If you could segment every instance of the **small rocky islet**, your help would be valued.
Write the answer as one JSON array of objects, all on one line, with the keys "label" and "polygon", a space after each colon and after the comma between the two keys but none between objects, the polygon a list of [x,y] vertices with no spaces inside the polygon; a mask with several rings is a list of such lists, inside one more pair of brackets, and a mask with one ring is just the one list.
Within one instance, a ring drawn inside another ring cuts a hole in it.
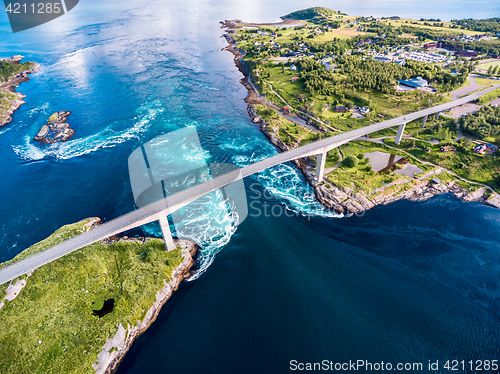
[{"label": "small rocky islet", "polygon": [[50,144],[63,141],[67,141],[74,136],[75,132],[66,121],[68,116],[72,113],[69,111],[60,111],[56,112],[50,116],[47,123],[43,125],[39,131],[34,138],[34,140],[40,142],[40,144]]}]

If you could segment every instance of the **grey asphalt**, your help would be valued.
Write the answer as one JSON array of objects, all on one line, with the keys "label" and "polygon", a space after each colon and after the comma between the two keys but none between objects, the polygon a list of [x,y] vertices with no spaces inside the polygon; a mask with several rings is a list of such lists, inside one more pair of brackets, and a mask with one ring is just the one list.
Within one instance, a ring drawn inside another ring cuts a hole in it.
[{"label": "grey asphalt", "polygon": [[415,120],[424,116],[448,110],[454,107],[474,100],[500,87],[500,84],[483,91],[443,104],[391,119],[320,140],[279,154],[248,166],[228,173],[171,196],[105,223],[86,232],[4,268],[0,269],[0,285],[83,247],[103,239],[141,225],[157,220],[160,214],[170,214],[197,199],[211,192],[219,189],[231,183],[279,164],[300,158],[324,153],[342,144],[368,134]]}]

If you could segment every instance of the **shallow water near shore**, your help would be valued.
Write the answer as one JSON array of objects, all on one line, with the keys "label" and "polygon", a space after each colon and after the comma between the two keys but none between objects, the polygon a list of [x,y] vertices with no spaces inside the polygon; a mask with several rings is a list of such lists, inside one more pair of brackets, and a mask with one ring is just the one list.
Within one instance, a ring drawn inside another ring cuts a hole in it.
[{"label": "shallow water near shore", "polygon": [[[214,201],[196,208],[197,219],[202,218],[196,239],[203,245],[198,265],[199,272],[174,295],[150,329],[134,345],[117,372],[242,373],[287,372],[290,360],[304,361],[361,359],[400,362],[452,359],[494,359],[500,348],[498,338],[500,287],[500,211],[477,203],[466,204],[446,194],[421,203],[404,201],[370,210],[363,216],[341,217],[321,209],[296,167],[286,163],[245,180],[250,205],[248,218],[237,228],[228,213]],[[128,155],[142,143],[188,125],[195,125],[210,162],[230,162],[242,167],[278,153],[247,115],[244,89],[230,53],[220,50],[226,46],[218,21],[233,18],[260,22],[277,20],[280,15],[312,5],[326,5],[353,14],[443,18],[488,17],[500,13],[500,5],[490,1],[472,8],[469,2],[448,3],[396,2],[336,3],[278,2],[264,4],[200,2],[118,2],[83,2],[61,20],[12,36],[4,13],[0,14],[0,55],[21,54],[42,64],[42,71],[18,89],[27,95],[26,102],[14,115],[11,123],[0,129],[0,155],[2,162],[0,221],[0,261],[7,260],[61,226],[94,215],[108,220],[135,209],[127,168]],[[70,141],[41,147],[32,139],[51,113],[62,110],[72,111],[69,123],[77,132]],[[147,235],[159,235],[159,227],[154,224],[142,228]]]}]

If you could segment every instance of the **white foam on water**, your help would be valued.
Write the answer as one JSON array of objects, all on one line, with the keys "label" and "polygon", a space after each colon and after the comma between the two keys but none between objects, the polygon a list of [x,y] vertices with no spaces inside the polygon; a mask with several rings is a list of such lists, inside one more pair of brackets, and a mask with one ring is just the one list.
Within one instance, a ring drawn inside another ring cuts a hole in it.
[{"label": "white foam on water", "polygon": [[[190,238],[199,244],[200,249],[196,264],[197,268],[196,273],[186,280],[192,281],[197,279],[211,266],[216,256],[230,240],[236,231],[239,221],[237,211],[226,203],[221,192],[217,191],[199,199],[183,209],[174,220],[175,226],[170,229],[176,232],[176,236]],[[323,207],[315,198],[312,188],[306,183],[300,172],[292,166],[287,164],[281,164],[252,176],[265,192],[267,198],[271,197],[275,200],[279,201],[290,211],[302,216],[318,216],[332,218],[340,218],[344,215],[331,212]],[[263,160],[266,156],[253,154],[249,155],[235,155],[232,159],[233,163],[241,167]],[[146,234],[161,237],[161,230],[157,224],[150,224],[142,227]],[[230,148],[234,145],[234,141],[230,146],[224,148]]]},{"label": "white foam on water", "polygon": [[[134,119],[134,123],[132,127],[119,131],[115,130],[110,126],[98,133],[82,138],[78,138],[78,132],[76,137],[65,142],[60,142],[41,146],[36,142],[33,141],[31,135],[23,136],[21,144],[11,145],[14,151],[21,159],[29,161],[33,161],[51,157],[60,160],[68,159],[80,156],[106,148],[114,147],[131,139],[139,139],[140,135],[146,132],[156,117],[165,110],[158,99],[139,107],[138,114]],[[37,109],[42,111],[43,107]]]},{"label": "white foam on water", "polygon": [[210,86],[206,84],[199,84],[199,88],[200,87],[210,90],[215,91],[220,91],[220,89],[213,87]]},{"label": "white foam on water", "polygon": [[[194,240],[200,247],[197,260],[197,269],[194,275],[187,279],[189,282],[199,278],[209,267],[213,262],[216,256],[229,241],[236,231],[238,222],[238,214],[226,204],[220,191],[216,191],[190,204],[174,214],[178,214],[175,220],[175,225],[171,227],[171,230],[176,232],[176,236],[181,238],[184,237]],[[161,237],[161,230],[157,224],[150,224],[142,226],[143,231],[148,235],[152,235],[157,237]]]}]

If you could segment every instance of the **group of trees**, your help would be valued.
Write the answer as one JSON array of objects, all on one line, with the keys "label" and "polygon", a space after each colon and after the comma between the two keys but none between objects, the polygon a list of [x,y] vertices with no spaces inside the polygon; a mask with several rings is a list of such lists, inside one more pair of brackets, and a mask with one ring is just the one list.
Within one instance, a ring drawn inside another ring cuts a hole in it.
[{"label": "group of trees", "polygon": [[284,17],[284,18],[300,20],[310,20],[316,17],[331,16],[338,13],[330,9],[323,7],[313,7],[305,9],[296,11],[289,14]]},{"label": "group of trees", "polygon": [[500,65],[494,65],[496,66],[490,65],[488,69],[488,74],[491,75],[496,75],[498,71],[499,73],[500,67]]},{"label": "group of trees", "polygon": [[462,32],[450,29],[449,31],[440,29],[433,28],[421,27],[406,25],[402,25],[399,30],[403,33],[407,33],[419,37],[420,42],[426,39],[436,40],[441,39],[445,39],[451,37],[455,37],[463,34]]},{"label": "group of trees", "polygon": [[7,80],[13,76],[29,68],[29,63],[18,64],[14,64],[4,61],[0,61],[0,81],[5,80]]},{"label": "group of trees", "polygon": [[462,75],[466,75],[474,71],[479,64],[479,62],[477,61],[472,61],[468,59],[458,59],[446,65],[446,68],[452,71],[457,71],[458,73]]},{"label": "group of trees", "polygon": [[487,19],[474,20],[474,19],[453,20],[451,21],[469,30],[484,32],[500,32],[500,16],[495,18]]},{"label": "group of trees", "polygon": [[405,68],[397,64],[389,64],[381,63],[372,59],[368,59],[364,60],[358,56],[343,56],[339,60],[339,65],[341,65],[345,74],[347,74],[349,83],[354,87],[360,87],[374,89],[384,93],[393,93],[395,90],[395,79],[406,79],[411,77],[406,76],[404,72]]},{"label": "group of trees", "polygon": [[385,93],[395,94],[396,80],[403,80],[418,76],[435,83],[440,84],[449,89],[464,83],[468,71],[467,64],[463,74],[456,76],[438,66],[423,63],[418,61],[408,60],[405,66],[392,63],[382,63],[369,58],[363,60],[362,56],[352,55],[343,55],[336,58],[334,63],[338,66],[336,71],[327,71],[323,65],[309,58],[303,59],[295,63],[299,67],[300,77],[304,82],[306,91],[312,94],[333,95],[357,98],[356,91],[364,89],[373,89]]},{"label": "group of trees", "polygon": [[451,44],[455,46],[460,47],[466,50],[474,50],[486,54],[493,56],[500,56],[500,40],[496,39],[491,40],[485,40],[468,42],[458,41],[454,41],[447,44]]},{"label": "group of trees", "polygon": [[483,106],[477,113],[466,115],[462,120],[462,126],[464,133],[466,133],[477,137],[481,139],[492,136],[496,136],[500,134],[500,107],[494,107],[487,105],[489,106]]}]

